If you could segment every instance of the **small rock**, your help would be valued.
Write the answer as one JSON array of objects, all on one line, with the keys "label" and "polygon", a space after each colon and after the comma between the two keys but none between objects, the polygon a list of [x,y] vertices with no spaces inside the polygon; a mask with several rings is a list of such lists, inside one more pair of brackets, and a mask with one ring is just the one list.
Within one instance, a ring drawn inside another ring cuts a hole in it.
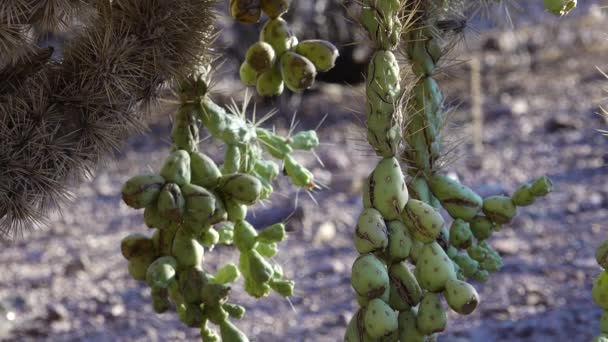
[{"label": "small rock", "polygon": [[319,225],[319,227],[317,231],[313,240],[314,244],[320,244],[326,242],[332,241],[336,235],[336,228],[334,223],[330,221],[328,221]]},{"label": "small rock", "polygon": [[516,255],[519,250],[518,241],[515,239],[500,239],[496,241],[493,244],[495,248],[500,254],[507,255]]}]

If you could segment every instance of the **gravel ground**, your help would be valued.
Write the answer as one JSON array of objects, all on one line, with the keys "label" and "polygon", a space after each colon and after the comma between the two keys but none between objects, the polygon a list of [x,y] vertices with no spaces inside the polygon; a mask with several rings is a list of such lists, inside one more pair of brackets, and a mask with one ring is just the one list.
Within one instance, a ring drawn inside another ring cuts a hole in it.
[{"label": "gravel ground", "polygon": [[[451,314],[448,332],[439,336],[439,341],[588,341],[598,331],[600,311],[593,303],[590,292],[593,279],[599,272],[592,255],[597,242],[608,237],[608,186],[606,169],[608,140],[596,130],[607,127],[608,122],[598,114],[600,104],[606,104],[604,88],[608,84],[595,67],[607,70],[608,38],[604,32],[607,18],[582,9],[579,14],[561,22],[551,19],[519,25],[514,31],[491,30],[472,33],[463,44],[469,52],[463,59],[474,57],[481,61],[484,103],[483,157],[474,156],[471,139],[463,139],[445,169],[483,195],[508,193],[521,183],[546,174],[554,181],[556,191],[530,208],[522,209],[518,218],[490,241],[504,256],[504,268],[486,283],[476,284],[482,300],[478,310],[466,318]],[[140,213],[122,205],[119,194],[122,183],[132,175],[159,166],[168,149],[169,114],[156,117],[149,134],[133,137],[115,160],[101,168],[94,180],[78,188],[76,201],[51,220],[49,227],[14,243],[0,242],[0,341],[177,341],[198,339],[198,330],[184,328],[173,314],[155,315],[150,304],[150,290],[129,278],[119,247],[121,238],[132,232],[146,232]],[[323,144],[317,152],[325,167],[321,167],[310,154],[299,156],[330,189],[315,193],[317,204],[304,193],[293,193],[282,179],[271,203],[258,207],[250,218],[257,227],[289,217],[290,236],[275,259],[297,283],[297,294],[288,301],[275,295],[256,302],[244,295],[241,286],[235,286],[231,299],[248,307],[247,316],[236,324],[255,341],[339,341],[356,305],[350,283],[350,266],[357,255],[350,238],[361,206],[361,179],[371,171],[376,159],[366,146],[360,117],[349,109],[362,107],[361,88],[321,84],[304,98],[298,110],[301,129],[314,128],[325,114],[330,114],[319,131]],[[450,134],[463,137],[471,136],[469,69],[465,63],[452,67],[441,80],[449,102],[461,105],[454,111]],[[205,266],[213,268],[237,257],[232,249],[220,248],[206,254]],[[205,151],[214,156],[222,155],[218,145],[205,145]],[[288,127],[289,116],[281,114],[274,123],[279,127]]]}]

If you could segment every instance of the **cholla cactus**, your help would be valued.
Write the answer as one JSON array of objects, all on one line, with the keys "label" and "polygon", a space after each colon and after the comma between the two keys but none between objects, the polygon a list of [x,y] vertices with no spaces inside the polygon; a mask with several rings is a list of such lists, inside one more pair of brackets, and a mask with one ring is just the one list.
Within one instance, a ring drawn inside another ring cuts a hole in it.
[{"label": "cholla cactus", "polygon": [[[0,229],[7,237],[43,222],[48,213],[69,196],[70,187],[93,172],[98,163],[120,144],[125,136],[143,128],[145,116],[141,109],[156,98],[158,90],[164,83],[188,75],[206,58],[212,37],[214,17],[212,0],[156,0],[152,1],[132,0],[111,1],[107,0],[65,0],[31,1],[7,0],[0,3],[0,131]],[[51,51],[36,47],[36,39],[48,32],[64,32],[69,28],[73,28],[60,60],[50,59]]]}]

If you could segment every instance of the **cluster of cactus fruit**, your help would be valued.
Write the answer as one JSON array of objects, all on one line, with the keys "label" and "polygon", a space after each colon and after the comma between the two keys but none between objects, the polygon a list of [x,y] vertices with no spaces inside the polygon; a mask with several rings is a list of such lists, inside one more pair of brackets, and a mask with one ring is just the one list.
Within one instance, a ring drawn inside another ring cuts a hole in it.
[{"label": "cluster of cactus fruit", "polygon": [[[123,238],[121,246],[123,256],[128,260],[128,270],[133,279],[145,281],[151,287],[153,309],[159,313],[168,311],[173,303],[181,321],[189,327],[200,328],[203,341],[218,341],[218,334],[208,326],[208,322],[218,325],[222,341],[247,341],[247,337],[229,321],[229,317],[240,319],[246,313],[243,307],[227,302],[231,283],[243,275],[245,292],[256,298],[265,297],[272,290],[285,297],[292,296],[295,282],[284,278],[281,267],[266,260],[278,252],[278,243],[286,238],[284,223],[274,224],[258,232],[246,220],[248,207],[270,197],[273,191],[271,184],[280,173],[279,164],[264,158],[264,152],[283,161],[284,172],[296,186],[311,190],[315,186],[312,173],[291,156],[294,150],[310,151],[319,144],[315,131],[302,131],[290,137],[282,137],[247,120],[242,114],[227,111],[213,102],[208,95],[206,72],[181,84],[180,103],[172,131],[172,148],[158,174],[146,174],[133,177],[124,184],[122,191],[123,201],[132,208],[143,209],[144,224],[155,230],[151,237],[143,234],[133,234]],[[216,244],[235,245],[240,253],[238,265],[227,264],[213,275],[203,268],[204,248],[211,250]],[[199,125],[207,129],[210,135],[226,145],[223,165],[218,166],[209,156],[198,150]]]},{"label": "cluster of cactus fruit", "polygon": [[[441,156],[440,131],[444,123],[441,92],[433,76],[447,45],[437,23],[463,15],[466,5],[464,1],[386,1],[364,0],[359,21],[367,31],[376,49],[369,66],[366,85],[368,141],[381,160],[366,180],[363,191],[363,206],[354,235],[354,244],[360,255],[352,265],[352,283],[360,308],[353,316],[345,332],[344,341],[426,341],[447,327],[447,313],[442,296],[453,311],[465,315],[473,312],[479,301],[477,291],[467,280],[487,281],[490,273],[498,271],[502,265],[500,255],[487,243],[487,239],[516,216],[518,206],[527,206],[551,191],[551,181],[545,177],[519,187],[512,196],[490,196],[483,199],[471,189],[438,172],[437,162]],[[392,50],[401,44],[417,80],[408,95],[402,91],[399,64]],[[449,229],[440,211],[442,206],[453,220]],[[407,163],[407,177],[403,172],[400,159]]]},{"label": "cluster of cactus fruit", "polygon": [[281,95],[286,87],[293,92],[302,92],[312,86],[318,72],[326,72],[333,68],[339,54],[337,48],[328,41],[320,40],[307,40],[300,42],[291,30],[287,22],[280,17],[289,10],[290,0],[230,0],[230,14],[237,20],[244,23],[258,23],[263,12],[270,18],[264,25],[260,33],[259,40],[248,48],[245,59],[239,70],[241,81],[247,86],[256,86],[257,93],[261,96],[269,97]]}]

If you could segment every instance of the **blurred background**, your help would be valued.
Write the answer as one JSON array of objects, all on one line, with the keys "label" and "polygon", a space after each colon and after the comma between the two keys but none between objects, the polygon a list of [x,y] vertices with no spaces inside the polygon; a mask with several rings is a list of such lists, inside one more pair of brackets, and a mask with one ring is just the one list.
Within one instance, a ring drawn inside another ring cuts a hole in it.
[{"label": "blurred background", "polygon": [[[608,237],[608,139],[597,130],[608,128],[608,120],[599,114],[606,101],[608,82],[599,70],[608,70],[608,14],[599,1],[585,0],[566,18],[556,18],[544,12],[542,1],[515,1],[481,12],[470,21],[439,80],[452,111],[449,132],[454,138],[454,152],[444,170],[483,195],[510,193],[520,184],[546,174],[554,181],[554,194],[521,211],[516,221],[491,238],[491,244],[504,256],[504,268],[485,283],[476,283],[482,302],[472,316],[460,317],[451,313],[446,333],[439,335],[439,341],[588,341],[599,332],[600,309],[591,300],[591,285],[600,270],[592,257],[597,244]],[[271,124],[286,133],[295,114],[299,129],[313,129],[327,116],[318,130],[323,143],[316,151],[323,165],[310,153],[298,156],[329,189],[315,192],[314,200],[304,192],[294,192],[282,178],[272,201],[256,208],[249,219],[257,228],[289,217],[290,237],[274,259],[283,266],[288,277],[296,280],[296,295],[289,300],[273,295],[257,302],[246,296],[238,284],[231,300],[247,307],[247,315],[237,325],[255,341],[341,341],[346,324],[357,308],[350,282],[350,267],[357,255],[351,237],[361,205],[361,182],[378,160],[365,142],[363,107],[364,77],[370,50],[358,26],[347,16],[352,0],[295,1],[287,17],[300,39],[325,38],[340,48],[341,56],[334,71],[322,75],[312,89],[301,95],[288,94],[273,100],[257,99],[259,113],[279,109]],[[169,148],[170,117],[174,108],[169,105],[156,109],[148,134],[132,137],[112,162],[99,169],[95,179],[77,188],[77,200],[51,219],[50,226],[15,242],[0,241],[0,341],[177,341],[198,339],[198,330],[185,328],[174,314],[155,315],[148,287],[129,278],[126,262],[119,253],[120,240],[129,233],[146,232],[141,213],[130,209],[120,201],[120,187],[129,177],[150,169],[158,169]],[[250,44],[256,41],[260,27],[235,24],[230,17],[220,17],[217,49],[225,55],[214,98],[221,103],[244,98],[245,89],[238,80],[238,66]],[[217,248],[207,252],[204,266],[214,271],[220,263],[235,262],[237,254],[229,248]],[[222,155],[221,146],[207,140],[200,148],[218,160]],[[483,100],[482,110],[473,117],[472,103]],[[482,91],[470,91],[473,80],[479,80]]]}]

